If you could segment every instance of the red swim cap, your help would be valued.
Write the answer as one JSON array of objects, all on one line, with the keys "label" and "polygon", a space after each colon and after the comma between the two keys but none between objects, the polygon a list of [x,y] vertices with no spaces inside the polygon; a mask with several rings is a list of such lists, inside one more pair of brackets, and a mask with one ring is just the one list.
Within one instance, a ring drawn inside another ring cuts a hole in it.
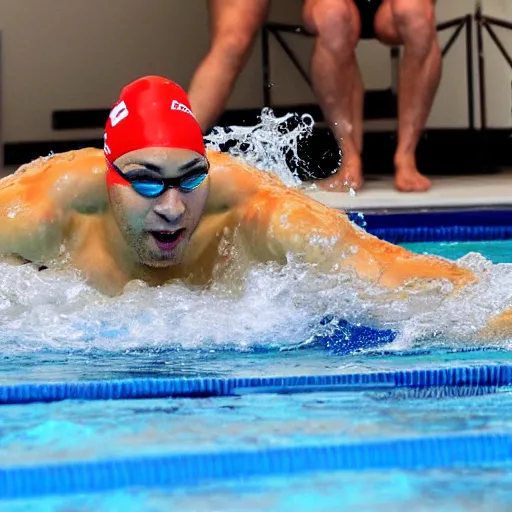
[{"label": "red swim cap", "polygon": [[106,124],[104,139],[104,150],[107,161],[113,162],[119,157],[131,151],[148,147],[160,147],[188,149],[205,156],[205,148],[201,129],[191,110],[188,98],[184,90],[172,81],[158,76],[147,76],[139,79],[124,87],[119,99],[112,109]]}]

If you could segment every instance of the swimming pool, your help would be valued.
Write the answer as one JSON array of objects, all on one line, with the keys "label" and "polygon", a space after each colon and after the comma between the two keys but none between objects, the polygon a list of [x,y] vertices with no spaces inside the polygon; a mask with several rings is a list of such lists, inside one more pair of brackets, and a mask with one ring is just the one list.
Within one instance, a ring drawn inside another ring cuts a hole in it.
[{"label": "swimming pool", "polygon": [[[0,510],[286,510],[374,510],[382,508],[424,510],[485,510],[490,504],[498,510],[508,510],[512,501],[510,464],[512,459],[511,418],[512,359],[508,344],[451,343],[444,338],[422,339],[409,345],[382,344],[360,352],[347,345],[347,330],[321,331],[307,343],[200,347],[124,345],[119,350],[100,344],[58,344],[55,337],[31,350],[17,341],[0,359],[0,398],[2,415],[0,445]],[[507,233],[512,223],[508,211],[437,214],[365,215],[366,228],[416,251],[457,259],[475,251],[495,265],[512,263],[512,237]],[[310,381],[249,381],[245,378],[311,376]],[[180,397],[158,397],[159,384],[167,382]],[[116,388],[89,383],[114,380],[126,383]],[[138,400],[130,399],[138,382],[141,386]],[[60,386],[60,383],[82,383],[82,387]],[[24,319],[24,310],[14,318],[17,323]],[[506,265],[495,269],[504,277]],[[6,341],[17,336],[3,332]],[[368,376],[380,373],[382,378],[373,380]]]}]

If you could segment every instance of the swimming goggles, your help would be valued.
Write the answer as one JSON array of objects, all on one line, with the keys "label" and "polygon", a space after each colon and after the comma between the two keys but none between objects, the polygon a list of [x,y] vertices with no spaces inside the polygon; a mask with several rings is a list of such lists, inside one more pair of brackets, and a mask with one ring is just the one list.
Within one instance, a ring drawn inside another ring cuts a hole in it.
[{"label": "swimming goggles", "polygon": [[122,172],[117,166],[110,162],[108,162],[112,169],[122,177],[140,195],[147,198],[156,198],[171,188],[177,188],[184,192],[189,192],[194,190],[202,184],[208,176],[209,166],[209,161],[201,170],[195,171],[178,178],[150,178],[146,177],[130,176]]}]

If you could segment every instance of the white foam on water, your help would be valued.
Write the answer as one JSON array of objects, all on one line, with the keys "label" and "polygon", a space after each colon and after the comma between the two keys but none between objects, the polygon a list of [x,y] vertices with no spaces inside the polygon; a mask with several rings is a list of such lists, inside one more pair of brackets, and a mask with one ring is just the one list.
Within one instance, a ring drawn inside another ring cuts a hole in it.
[{"label": "white foam on water", "polygon": [[399,350],[435,344],[459,347],[482,342],[474,337],[489,317],[512,304],[512,265],[493,265],[480,255],[470,254],[459,261],[479,274],[481,281],[458,295],[450,296],[451,287],[442,282],[434,283],[429,289],[413,294],[408,301],[391,297],[380,289],[362,283],[349,274],[325,275],[316,272],[313,266],[290,261],[289,265],[281,268],[273,264],[255,265],[243,280],[240,294],[221,284],[209,290],[191,290],[178,282],[153,289],[139,283],[131,283],[123,295],[112,298],[102,296],[73,273],[49,270],[40,273],[32,265],[14,266],[0,263],[0,339],[4,353],[45,349],[70,350],[104,349],[118,352],[141,348],[224,349],[228,347],[243,351],[258,346],[288,348],[303,343],[321,330],[319,323],[323,315],[336,314],[356,324],[398,329],[401,334],[389,348]]},{"label": "white foam on water", "polygon": [[[475,335],[488,318],[512,305],[512,265],[492,263],[476,252],[459,259],[459,263],[478,274],[479,282],[454,295],[448,283],[438,281],[419,291],[412,288],[406,301],[356,278],[348,272],[324,276],[311,265],[304,264],[291,257],[285,268],[272,263],[254,265],[245,276],[236,292],[227,285],[219,283],[209,290],[189,289],[179,282],[152,289],[141,283],[130,283],[123,295],[112,298],[103,296],[85,283],[78,274],[52,268],[39,273],[33,265],[14,266],[0,262],[0,340],[4,354],[46,349],[71,350],[101,349],[119,352],[142,348],[221,349],[230,348],[244,350],[259,346],[287,348],[303,344],[321,330],[319,322],[326,315],[337,315],[353,323],[400,330],[400,336],[387,348],[399,350],[436,344],[446,346],[463,347],[484,343]],[[230,151],[262,169],[275,173],[289,186],[298,187],[300,183],[294,170],[288,167],[285,153],[291,150],[297,160],[300,141],[311,133],[311,121],[307,118],[287,132],[283,127],[290,116],[275,118],[270,111],[263,111],[260,124],[255,127],[232,128],[228,134],[218,130],[209,137],[212,148],[233,137],[240,142]],[[504,341],[501,346],[509,347],[509,341]]]},{"label": "white foam on water", "polygon": [[290,168],[286,157],[291,153],[289,160],[296,166],[300,166],[301,160],[299,153],[299,145],[313,133],[314,121],[310,115],[305,114],[299,118],[292,112],[281,117],[276,117],[271,109],[266,108],[261,111],[260,122],[254,126],[243,127],[239,126],[226,129],[216,126],[205,139],[209,148],[215,150],[219,150],[221,145],[229,141],[233,145],[229,150],[230,154],[242,158],[252,166],[265,171],[270,170],[276,175],[287,185],[291,187],[300,187],[302,183],[297,174],[296,167]]}]

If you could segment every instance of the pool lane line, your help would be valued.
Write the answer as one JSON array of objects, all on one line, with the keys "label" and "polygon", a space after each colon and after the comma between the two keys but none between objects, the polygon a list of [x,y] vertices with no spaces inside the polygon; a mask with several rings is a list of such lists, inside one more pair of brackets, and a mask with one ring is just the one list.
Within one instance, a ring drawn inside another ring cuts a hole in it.
[{"label": "pool lane line", "polygon": [[438,468],[478,467],[508,463],[512,462],[512,435],[505,433],[488,433],[370,441],[352,443],[215,452],[179,454],[166,454],[159,456],[144,456],[93,461],[78,461],[32,466],[0,467],[0,500],[39,497],[47,495],[63,495],[105,492],[130,488],[142,489],[162,487],[168,490],[186,487],[196,487],[215,482],[245,480],[256,477],[278,477],[338,471],[354,471],[424,470]]},{"label": "pool lane line", "polygon": [[477,207],[467,210],[454,208],[444,211],[428,211],[388,212],[368,213],[353,211],[347,212],[350,219],[356,224],[375,236],[393,243],[405,243],[487,241],[508,240],[512,239],[512,209],[508,208],[493,209]]},{"label": "pool lane line", "polygon": [[388,391],[393,389],[412,388],[416,389],[437,388],[459,389],[467,394],[468,388],[495,388],[512,385],[512,365],[487,365],[481,366],[348,374],[301,376],[236,378],[150,378],[60,383],[31,383],[0,386],[0,404],[22,404],[40,402],[52,402],[64,400],[120,400],[158,398],[192,398],[224,396],[236,396],[251,393],[284,393],[346,391]]},{"label": "pool lane line", "polygon": [[512,226],[487,226],[483,225],[475,226],[447,225],[445,226],[419,226],[403,227],[367,228],[368,232],[379,238],[395,244],[404,243],[451,242],[503,241],[512,239]]}]

